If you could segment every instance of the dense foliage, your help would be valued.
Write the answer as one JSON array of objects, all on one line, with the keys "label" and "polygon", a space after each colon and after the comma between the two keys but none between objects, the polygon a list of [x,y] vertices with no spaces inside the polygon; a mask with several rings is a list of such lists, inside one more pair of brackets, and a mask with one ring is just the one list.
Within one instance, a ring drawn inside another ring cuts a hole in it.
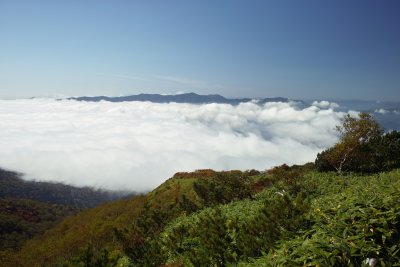
[{"label": "dense foliage", "polygon": [[41,234],[55,225],[63,218],[77,211],[71,207],[57,204],[52,204],[24,199],[8,199],[0,199],[0,250],[20,248],[25,241],[39,234]]},{"label": "dense foliage", "polygon": [[241,266],[363,266],[367,262],[377,262],[376,266],[399,266],[400,260],[400,171],[396,171],[386,174],[377,174],[369,176],[359,176],[337,177],[331,174],[324,175],[320,174],[309,175],[302,183],[310,185],[309,194],[314,195],[307,217],[308,227],[304,227],[297,235],[292,238],[280,240],[274,249],[270,250],[268,254],[250,264],[241,264]]}]

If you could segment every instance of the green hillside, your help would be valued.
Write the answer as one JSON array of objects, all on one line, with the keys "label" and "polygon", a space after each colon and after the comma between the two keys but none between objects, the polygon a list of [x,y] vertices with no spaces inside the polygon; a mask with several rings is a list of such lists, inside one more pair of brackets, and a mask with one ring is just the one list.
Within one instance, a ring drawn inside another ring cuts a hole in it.
[{"label": "green hillside", "polygon": [[188,216],[181,216],[166,227],[159,237],[165,262],[173,266],[209,266],[292,266],[362,266],[367,258],[379,259],[379,266],[399,266],[400,259],[400,170],[368,176],[359,176],[351,175],[344,177],[339,177],[332,173],[324,174],[312,172],[297,180],[296,185],[278,184],[259,193],[254,198],[206,209]]},{"label": "green hillside", "polygon": [[[282,166],[263,173],[239,172],[215,172],[208,170],[176,175],[147,195],[105,204],[70,217],[40,237],[30,240],[18,254],[2,256],[4,266],[80,266],[234,266],[360,266],[368,258],[378,258],[388,266],[395,266],[400,260],[399,246],[400,234],[400,170],[366,176],[362,175],[339,176],[334,173],[322,173],[311,170],[311,165],[290,167]],[[223,198],[210,200],[201,198],[201,186],[215,192],[227,192]],[[226,183],[219,183],[222,176]]]},{"label": "green hillside", "polygon": [[[206,206],[218,204],[218,200],[202,199],[195,191],[208,190],[210,185],[216,190],[227,192],[221,201],[226,202],[238,200],[244,197],[239,189],[242,187],[248,198],[254,176],[250,172],[233,171],[229,172],[215,172],[211,170],[203,170],[192,173],[179,173],[151,192],[144,196],[138,196],[128,200],[121,200],[103,204],[98,207],[81,212],[66,219],[54,228],[43,235],[28,241],[21,251],[17,254],[3,256],[2,263],[15,264],[19,266],[38,266],[45,264],[52,266],[77,256],[82,249],[90,243],[95,253],[100,253],[102,248],[107,248],[117,259],[119,255],[128,254],[130,250],[136,250],[138,246],[142,249],[152,245],[146,238],[153,238],[159,234],[169,221],[184,215],[189,214]],[[131,234],[138,240],[130,240]],[[224,183],[228,180],[232,180],[232,184]]]}]

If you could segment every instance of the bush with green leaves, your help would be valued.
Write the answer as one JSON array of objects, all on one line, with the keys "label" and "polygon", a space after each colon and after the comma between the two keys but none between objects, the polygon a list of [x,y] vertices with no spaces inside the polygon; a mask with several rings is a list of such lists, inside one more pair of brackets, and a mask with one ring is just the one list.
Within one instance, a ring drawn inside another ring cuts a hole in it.
[{"label": "bush with green leaves", "polygon": [[187,266],[225,266],[229,264],[235,264],[242,260],[246,260],[250,257],[261,257],[262,252],[274,246],[275,242],[285,236],[290,236],[303,226],[303,214],[307,212],[309,205],[305,194],[293,194],[288,187],[284,189],[273,187],[254,199],[249,199],[206,209],[188,216],[178,218],[169,225],[161,235],[164,253],[168,256],[168,263],[182,262]]},{"label": "bush with green leaves", "polygon": [[[326,186],[333,184],[331,190],[325,188],[324,193],[314,198],[312,202],[312,207],[309,214],[309,227],[303,228],[294,238],[282,239],[277,247],[270,250],[267,256],[259,258],[252,263],[242,263],[241,266],[363,266],[368,259],[374,259],[378,262],[376,266],[400,266],[400,171],[395,171],[390,173],[367,176],[336,177],[337,180],[326,184],[322,181],[321,185]],[[320,180],[329,179],[328,175]],[[311,176],[311,180],[316,178]]]}]

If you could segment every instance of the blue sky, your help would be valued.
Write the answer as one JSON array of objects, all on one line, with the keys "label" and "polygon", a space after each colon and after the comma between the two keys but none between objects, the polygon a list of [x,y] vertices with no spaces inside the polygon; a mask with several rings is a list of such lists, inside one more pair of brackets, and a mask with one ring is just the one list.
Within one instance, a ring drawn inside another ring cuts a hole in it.
[{"label": "blue sky", "polygon": [[39,1],[0,0],[0,98],[16,98],[36,96],[121,95],[143,93],[161,93],[194,92],[202,94],[217,93],[230,97],[269,97],[280,96],[292,98],[343,98],[400,101],[400,1],[351,0],[347,1],[205,1],[103,1],[99,0]]}]

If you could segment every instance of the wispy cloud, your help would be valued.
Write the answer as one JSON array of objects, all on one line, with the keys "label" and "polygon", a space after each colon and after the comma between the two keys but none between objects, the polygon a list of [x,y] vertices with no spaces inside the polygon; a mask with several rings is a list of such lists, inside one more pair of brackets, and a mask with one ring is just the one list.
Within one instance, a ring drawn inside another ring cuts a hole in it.
[{"label": "wispy cloud", "polygon": [[139,75],[126,75],[122,74],[108,73],[93,73],[96,75],[104,76],[109,77],[113,77],[118,78],[131,80],[148,81],[148,79],[143,76]]},{"label": "wispy cloud", "polygon": [[198,87],[202,88],[210,86],[209,85],[209,83],[205,81],[202,80],[190,79],[179,77],[158,75],[153,77],[157,78],[157,79],[166,81],[180,84],[185,85],[192,87]]},{"label": "wispy cloud", "polygon": [[181,85],[187,87],[191,89],[203,89],[207,90],[211,89],[215,90],[216,89],[224,89],[227,87],[226,86],[219,84],[213,83],[208,81],[197,79],[193,79],[189,78],[181,77],[166,75],[156,75],[153,77],[159,80],[164,81],[165,81]]}]

